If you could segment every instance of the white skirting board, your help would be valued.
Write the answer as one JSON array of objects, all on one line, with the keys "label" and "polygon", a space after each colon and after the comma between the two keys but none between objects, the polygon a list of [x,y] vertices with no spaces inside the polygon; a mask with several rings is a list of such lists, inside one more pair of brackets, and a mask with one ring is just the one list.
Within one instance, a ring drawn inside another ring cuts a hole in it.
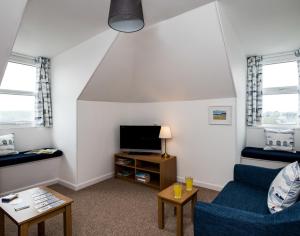
[{"label": "white skirting board", "polygon": [[89,180],[78,184],[71,183],[71,182],[60,179],[59,178],[58,183],[62,185],[75,191],[77,191],[93,185],[111,178],[113,177],[114,173],[110,173],[103,175]]},{"label": "white skirting board", "polygon": [[113,177],[113,173],[110,173],[103,175],[85,182],[79,184],[75,184],[68,181],[63,180],[58,178],[50,180],[40,182],[35,184],[20,188],[16,189],[6,192],[0,193],[0,196],[6,195],[10,193],[23,191],[24,190],[40,186],[47,186],[55,184],[59,184],[65,187],[73,190],[76,191],[80,190],[98,183],[104,181]]},{"label": "white skirting board", "polygon": [[[71,182],[60,179],[54,179],[37,183],[32,185],[16,189],[13,190],[8,192],[0,193],[0,196],[6,195],[13,192],[19,192],[28,189],[40,186],[47,186],[55,184],[59,184],[65,187],[74,190],[75,192],[93,185],[111,178],[114,176],[114,173],[109,173],[104,175],[103,175],[93,179],[77,184],[71,183]],[[223,186],[207,183],[196,180],[194,180],[194,185],[197,186],[217,191],[221,191],[223,187]],[[183,177],[178,176],[177,179],[178,182],[182,182],[182,184],[185,180],[185,178]]]},{"label": "white skirting board", "polygon": [[60,181],[57,179],[54,179],[50,180],[41,182],[28,186],[16,189],[15,189],[11,191],[0,193],[0,196],[4,196],[10,194],[10,193],[14,193],[26,190],[27,189],[28,189],[40,186],[47,186],[55,184],[56,184]]}]

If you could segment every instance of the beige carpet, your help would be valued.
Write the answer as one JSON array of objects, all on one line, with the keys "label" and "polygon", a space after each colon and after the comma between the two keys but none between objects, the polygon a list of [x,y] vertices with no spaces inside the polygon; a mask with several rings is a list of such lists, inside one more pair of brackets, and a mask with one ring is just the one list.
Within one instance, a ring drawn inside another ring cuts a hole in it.
[{"label": "beige carpet", "polygon": [[[173,214],[173,208],[167,204],[165,211],[165,230],[160,230],[157,225],[157,199],[156,195],[158,191],[144,186],[115,179],[111,179],[76,192],[68,189],[59,185],[53,185],[51,188],[74,199],[73,209],[73,235],[80,236],[153,236],[160,235],[165,236],[172,235],[176,235],[176,219]],[[63,235],[63,225],[62,216],[57,216],[50,220],[46,221],[46,235],[57,236]],[[184,211],[184,234],[187,236],[193,236],[193,226],[190,216],[190,204],[186,204]],[[211,190],[201,188],[199,192],[198,199],[203,201],[210,202],[218,193]],[[17,227],[6,217],[6,235],[9,236],[17,235]],[[36,235],[37,227],[33,225],[30,229],[30,235]]]}]

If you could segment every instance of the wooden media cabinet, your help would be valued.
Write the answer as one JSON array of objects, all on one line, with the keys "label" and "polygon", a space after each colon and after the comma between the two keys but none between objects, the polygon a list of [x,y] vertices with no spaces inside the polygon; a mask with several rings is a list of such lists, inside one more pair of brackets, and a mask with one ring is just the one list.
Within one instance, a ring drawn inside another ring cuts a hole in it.
[{"label": "wooden media cabinet", "polygon": [[[115,174],[115,178],[122,179],[129,181],[146,185],[161,190],[167,187],[176,182],[177,178],[177,173],[176,156],[171,156],[167,159],[163,159],[160,154],[133,154],[122,152],[114,155]],[[149,182],[142,182],[138,181],[136,174],[144,173],[151,177]]]}]

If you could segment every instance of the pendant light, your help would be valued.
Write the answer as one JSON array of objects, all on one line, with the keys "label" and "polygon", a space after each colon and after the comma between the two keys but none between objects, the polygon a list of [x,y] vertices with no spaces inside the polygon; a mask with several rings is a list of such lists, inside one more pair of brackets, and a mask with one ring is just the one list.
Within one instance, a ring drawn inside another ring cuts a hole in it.
[{"label": "pendant light", "polygon": [[128,33],[135,32],[141,30],[144,26],[144,20],[143,13],[142,4],[141,0],[111,0],[111,2],[108,21],[109,26],[113,29],[122,32]]}]

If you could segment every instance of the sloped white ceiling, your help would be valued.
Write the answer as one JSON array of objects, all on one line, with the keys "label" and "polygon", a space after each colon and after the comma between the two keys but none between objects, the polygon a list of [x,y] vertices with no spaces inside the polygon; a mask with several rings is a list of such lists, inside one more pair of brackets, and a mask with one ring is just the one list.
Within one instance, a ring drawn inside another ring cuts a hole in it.
[{"label": "sloped white ceiling", "polygon": [[90,80],[80,97],[81,100],[124,102],[156,102],[182,100],[187,100],[234,97],[235,93],[227,59],[218,16],[215,3],[211,3],[166,21],[134,34],[120,34]]},{"label": "sloped white ceiling", "polygon": [[[43,56],[52,57],[102,32],[108,29],[107,22],[110,0],[29,0],[21,27],[13,51],[34,56]],[[212,0],[142,0],[146,27],[167,19],[212,1]]]},{"label": "sloped white ceiling", "polygon": [[0,83],[1,83],[4,72],[16,37],[23,14],[23,12],[27,2],[27,0],[1,0],[0,3],[0,43]]},{"label": "sloped white ceiling", "polygon": [[256,55],[254,54],[262,55],[293,50],[300,47],[300,0],[219,0],[222,4],[223,11],[231,23],[242,44],[244,50],[247,55]]}]

